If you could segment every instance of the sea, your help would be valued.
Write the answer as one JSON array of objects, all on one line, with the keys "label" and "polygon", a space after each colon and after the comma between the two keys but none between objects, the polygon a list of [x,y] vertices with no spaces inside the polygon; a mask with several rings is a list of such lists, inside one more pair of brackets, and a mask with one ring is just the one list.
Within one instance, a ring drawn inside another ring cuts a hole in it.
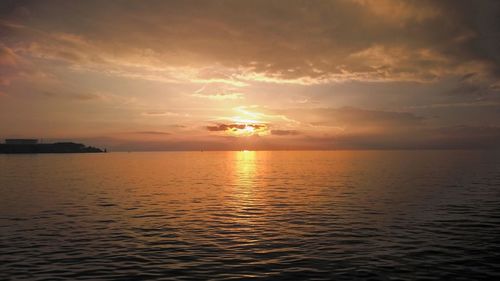
[{"label": "sea", "polygon": [[0,280],[500,280],[500,151],[416,150],[412,151],[280,151],[148,152],[83,154],[0,155]]}]

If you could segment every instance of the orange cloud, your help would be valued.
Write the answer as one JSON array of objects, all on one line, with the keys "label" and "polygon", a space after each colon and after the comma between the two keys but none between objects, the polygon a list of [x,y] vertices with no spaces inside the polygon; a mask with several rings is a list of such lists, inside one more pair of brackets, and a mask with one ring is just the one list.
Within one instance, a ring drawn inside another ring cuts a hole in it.
[{"label": "orange cloud", "polygon": [[235,123],[233,124],[220,124],[206,127],[207,130],[213,132],[224,132],[231,136],[245,136],[264,135],[268,134],[268,124],[239,124]]},{"label": "orange cloud", "polygon": [[273,135],[282,136],[290,136],[299,135],[299,132],[296,130],[271,130],[271,134]]},{"label": "orange cloud", "polygon": [[209,99],[212,100],[230,100],[241,99],[243,98],[243,94],[239,93],[228,93],[208,94],[204,94],[197,93],[190,95],[194,97]]},{"label": "orange cloud", "polygon": [[9,48],[3,45],[0,45],[0,65],[7,66],[13,66],[18,64],[18,61],[19,59],[15,53]]}]

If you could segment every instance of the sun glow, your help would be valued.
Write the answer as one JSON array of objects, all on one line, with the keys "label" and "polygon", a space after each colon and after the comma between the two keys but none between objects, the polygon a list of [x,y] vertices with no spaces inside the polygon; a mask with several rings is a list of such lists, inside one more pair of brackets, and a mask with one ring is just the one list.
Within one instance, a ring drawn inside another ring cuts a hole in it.
[{"label": "sun glow", "polygon": [[236,123],[249,124],[257,124],[262,122],[256,121],[258,120],[248,119],[239,116],[235,116],[231,118],[231,121]]},{"label": "sun glow", "polygon": [[232,127],[233,128],[227,128],[226,133],[232,136],[241,137],[245,137],[257,135],[260,136],[267,135],[269,134],[269,130],[267,125],[265,124],[243,124],[239,123]]}]

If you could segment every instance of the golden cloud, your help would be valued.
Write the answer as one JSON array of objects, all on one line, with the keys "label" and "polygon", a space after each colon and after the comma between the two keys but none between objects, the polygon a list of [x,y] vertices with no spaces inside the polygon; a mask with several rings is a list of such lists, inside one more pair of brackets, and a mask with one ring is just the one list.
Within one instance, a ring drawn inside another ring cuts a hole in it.
[{"label": "golden cloud", "polygon": [[231,136],[250,136],[259,135],[257,136],[266,135],[269,133],[267,124],[245,124],[236,123],[232,124],[221,124],[206,126],[206,130],[213,132],[223,132]]}]

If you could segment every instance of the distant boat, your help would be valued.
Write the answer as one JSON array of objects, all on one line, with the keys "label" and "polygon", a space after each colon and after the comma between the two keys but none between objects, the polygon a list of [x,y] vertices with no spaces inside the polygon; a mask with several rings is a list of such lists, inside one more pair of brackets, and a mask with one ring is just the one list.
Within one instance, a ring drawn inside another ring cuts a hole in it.
[{"label": "distant boat", "polygon": [[25,154],[48,153],[103,153],[107,151],[98,148],[78,143],[69,142],[47,143],[40,143],[35,139],[6,139],[4,144],[0,144],[0,154]]}]

